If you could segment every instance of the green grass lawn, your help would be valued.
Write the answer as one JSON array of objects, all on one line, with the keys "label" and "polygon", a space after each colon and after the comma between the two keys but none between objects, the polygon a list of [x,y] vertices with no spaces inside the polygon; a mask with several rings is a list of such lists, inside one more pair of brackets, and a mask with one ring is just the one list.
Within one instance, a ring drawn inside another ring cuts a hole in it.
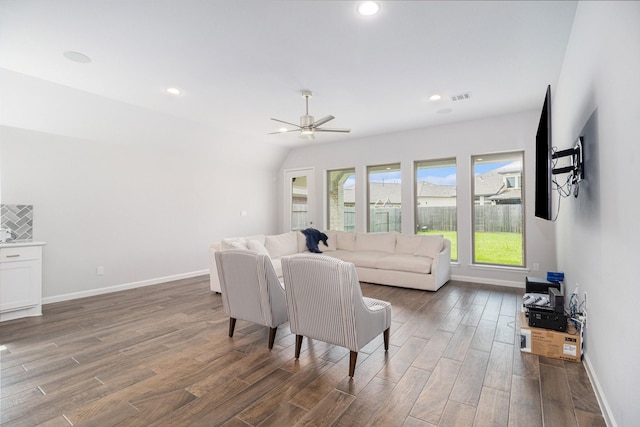
[{"label": "green grass lawn", "polygon": [[429,231],[419,231],[418,234],[426,234],[443,235],[443,237],[451,241],[451,258],[453,261],[457,261],[457,232],[453,231],[443,231],[431,230]]},{"label": "green grass lawn", "polygon": [[[476,263],[485,263],[509,265],[515,265],[519,266],[523,265],[522,240],[522,235],[517,233],[475,233],[476,245]],[[457,232],[446,231],[431,230],[427,232],[419,232],[419,234],[435,234],[442,235],[451,241],[451,246],[452,260],[457,260]]]},{"label": "green grass lawn", "polygon": [[514,233],[476,233],[476,258],[475,262],[482,263],[487,263],[523,266],[522,234]]}]

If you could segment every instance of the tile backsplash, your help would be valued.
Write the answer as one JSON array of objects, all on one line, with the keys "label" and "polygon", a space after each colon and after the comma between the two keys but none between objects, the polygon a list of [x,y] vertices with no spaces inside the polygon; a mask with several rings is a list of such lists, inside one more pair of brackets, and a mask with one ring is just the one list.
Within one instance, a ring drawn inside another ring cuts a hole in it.
[{"label": "tile backsplash", "polygon": [[1,228],[10,228],[15,234],[14,240],[33,240],[33,205],[16,205],[0,204],[0,224]]}]

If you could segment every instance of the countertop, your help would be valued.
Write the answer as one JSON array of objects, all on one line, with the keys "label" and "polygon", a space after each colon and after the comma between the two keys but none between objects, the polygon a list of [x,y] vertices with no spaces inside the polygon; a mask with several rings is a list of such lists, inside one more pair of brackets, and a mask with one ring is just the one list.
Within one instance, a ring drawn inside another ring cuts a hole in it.
[{"label": "countertop", "polygon": [[41,246],[46,245],[46,242],[29,240],[16,240],[18,241],[4,242],[0,243],[0,249],[5,248],[23,247],[28,246]]}]

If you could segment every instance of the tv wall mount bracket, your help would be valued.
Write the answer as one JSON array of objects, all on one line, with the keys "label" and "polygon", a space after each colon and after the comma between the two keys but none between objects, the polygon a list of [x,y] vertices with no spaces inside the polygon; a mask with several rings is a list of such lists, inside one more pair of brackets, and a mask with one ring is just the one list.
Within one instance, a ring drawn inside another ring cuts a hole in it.
[{"label": "tv wall mount bracket", "polygon": [[572,173],[571,182],[574,186],[574,197],[578,196],[578,183],[583,180],[585,175],[584,169],[583,152],[583,143],[584,137],[580,135],[573,148],[563,150],[552,153],[552,159],[555,160],[568,157],[570,161],[570,165],[562,167],[554,168],[551,170],[553,175]]}]

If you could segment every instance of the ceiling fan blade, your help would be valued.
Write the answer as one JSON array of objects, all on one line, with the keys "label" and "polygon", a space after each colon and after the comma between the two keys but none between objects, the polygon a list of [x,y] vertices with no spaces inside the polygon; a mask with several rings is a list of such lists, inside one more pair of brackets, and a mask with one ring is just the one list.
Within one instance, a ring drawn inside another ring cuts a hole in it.
[{"label": "ceiling fan blade", "polygon": [[298,132],[301,130],[297,129],[287,129],[289,130],[279,131],[268,133],[269,135],[273,134],[277,134],[293,132]]},{"label": "ceiling fan blade", "polygon": [[299,129],[300,129],[300,126],[297,124],[292,123],[277,119],[273,118],[271,118],[271,120],[287,124],[293,126],[294,126]]},{"label": "ceiling fan blade", "polygon": [[299,131],[301,137],[307,137],[308,140],[314,140],[314,131],[323,132],[350,133],[351,129],[331,128],[324,129],[319,127],[336,118],[332,115],[329,115],[314,121],[314,117],[309,114],[309,99],[312,95],[311,91],[303,90],[302,94],[305,99],[305,114],[300,117],[300,125],[271,117],[271,120],[291,126],[295,128],[294,130],[283,128],[277,132],[268,133],[271,134],[283,133]]},{"label": "ceiling fan blade", "polygon": [[329,115],[325,117],[318,120],[311,124],[312,127],[316,128],[334,119],[335,117],[331,115]]},{"label": "ceiling fan blade", "polygon": [[350,129],[329,128],[323,129],[321,128],[315,128],[315,131],[320,132],[335,132],[348,133],[352,130]]}]

